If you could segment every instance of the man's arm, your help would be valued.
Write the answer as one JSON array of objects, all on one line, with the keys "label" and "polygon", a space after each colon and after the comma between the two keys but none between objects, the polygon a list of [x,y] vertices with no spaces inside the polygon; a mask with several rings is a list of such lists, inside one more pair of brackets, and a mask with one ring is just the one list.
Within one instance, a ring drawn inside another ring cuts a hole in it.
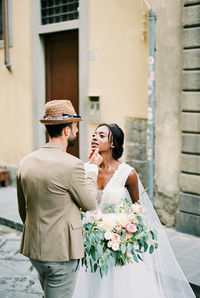
[{"label": "man's arm", "polygon": [[72,198],[83,211],[87,211],[91,210],[95,207],[97,195],[97,179],[98,167],[94,165],[91,166],[91,169],[88,170],[86,176],[82,160],[78,162],[75,167],[71,170],[69,191],[72,197]]},{"label": "man's arm", "polygon": [[24,225],[25,222],[26,216],[26,204],[24,195],[21,184],[21,180],[19,176],[17,174],[17,180],[16,178],[17,186],[17,191],[18,205],[18,209],[21,219]]}]

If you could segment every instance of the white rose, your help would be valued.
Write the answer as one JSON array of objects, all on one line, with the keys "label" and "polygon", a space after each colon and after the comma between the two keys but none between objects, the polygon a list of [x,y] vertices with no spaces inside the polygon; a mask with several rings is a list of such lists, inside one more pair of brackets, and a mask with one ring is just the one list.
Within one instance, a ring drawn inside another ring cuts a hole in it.
[{"label": "white rose", "polygon": [[119,249],[119,244],[117,243],[113,243],[112,246],[112,250],[114,251],[118,251]]},{"label": "white rose", "polygon": [[109,231],[113,229],[116,224],[116,215],[114,214],[103,214],[102,219],[102,221],[98,223],[99,228],[103,229],[104,230]]},{"label": "white rose", "polygon": [[111,223],[107,222],[100,222],[99,221],[98,226],[101,230],[110,231],[113,229],[113,225]]},{"label": "white rose", "polygon": [[134,213],[139,214],[143,213],[143,209],[141,207],[138,203],[136,203],[132,205],[131,208]]},{"label": "white rose", "polygon": [[112,246],[112,242],[110,241],[108,241],[107,245],[110,249]]},{"label": "white rose", "polygon": [[119,213],[117,214],[116,223],[119,225],[125,226],[129,221],[128,216],[124,213]]},{"label": "white rose", "polygon": [[106,240],[110,240],[111,239],[113,234],[109,231],[107,231],[104,236]]}]

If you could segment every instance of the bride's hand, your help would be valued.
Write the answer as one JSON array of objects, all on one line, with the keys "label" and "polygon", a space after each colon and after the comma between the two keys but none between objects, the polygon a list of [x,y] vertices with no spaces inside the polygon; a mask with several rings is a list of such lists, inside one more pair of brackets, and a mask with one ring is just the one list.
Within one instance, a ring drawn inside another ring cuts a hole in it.
[{"label": "bride's hand", "polygon": [[99,154],[99,150],[100,149],[96,148],[89,162],[90,164],[94,164],[98,166],[99,167],[103,161],[103,159],[101,155]]}]

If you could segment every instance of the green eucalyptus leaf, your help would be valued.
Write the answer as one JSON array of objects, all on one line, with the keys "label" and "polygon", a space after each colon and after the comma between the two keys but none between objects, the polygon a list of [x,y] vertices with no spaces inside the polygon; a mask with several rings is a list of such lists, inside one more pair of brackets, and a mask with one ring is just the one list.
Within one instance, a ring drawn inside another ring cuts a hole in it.
[{"label": "green eucalyptus leaf", "polygon": [[141,254],[143,253],[141,250],[137,249],[135,251]]},{"label": "green eucalyptus leaf", "polygon": [[153,231],[151,229],[150,233],[153,240],[155,239],[155,236]]},{"label": "green eucalyptus leaf", "polygon": [[103,277],[103,272],[101,267],[100,269],[100,275],[102,279]]},{"label": "green eucalyptus leaf", "polygon": [[130,253],[132,249],[132,244],[128,243],[127,248],[127,252]]},{"label": "green eucalyptus leaf", "polygon": [[126,245],[125,244],[121,244],[121,246],[120,246],[122,254],[125,254],[126,250]]},{"label": "green eucalyptus leaf", "polygon": [[155,249],[159,248],[157,247],[159,246],[157,242],[155,242],[154,245]]},{"label": "green eucalyptus leaf", "polygon": [[152,254],[154,250],[154,246],[152,244],[149,248],[149,253]]},{"label": "green eucalyptus leaf", "polygon": [[97,263],[95,263],[94,266],[94,271],[95,273],[98,267]]},{"label": "green eucalyptus leaf", "polygon": [[136,263],[137,262],[138,264],[138,258],[136,254],[133,254],[133,257]]},{"label": "green eucalyptus leaf", "polygon": [[142,257],[140,256],[142,255],[137,254],[137,257],[142,261],[143,261]]},{"label": "green eucalyptus leaf", "polygon": [[114,258],[111,254],[109,257],[110,264],[113,266],[115,266],[115,256]]},{"label": "green eucalyptus leaf", "polygon": [[143,247],[144,245],[144,251],[145,253],[148,249],[148,243],[146,242],[145,241]]},{"label": "green eucalyptus leaf", "polygon": [[98,243],[97,246],[97,251],[99,255],[102,255],[103,253],[103,249],[100,243]]},{"label": "green eucalyptus leaf", "polygon": [[91,257],[90,259],[90,265],[91,271],[93,274],[93,263]]},{"label": "green eucalyptus leaf", "polygon": [[104,274],[107,275],[108,271],[108,264],[106,262],[103,267],[104,269]]},{"label": "green eucalyptus leaf", "polygon": [[94,247],[92,247],[91,251],[91,255],[93,260],[96,261],[96,253]]}]

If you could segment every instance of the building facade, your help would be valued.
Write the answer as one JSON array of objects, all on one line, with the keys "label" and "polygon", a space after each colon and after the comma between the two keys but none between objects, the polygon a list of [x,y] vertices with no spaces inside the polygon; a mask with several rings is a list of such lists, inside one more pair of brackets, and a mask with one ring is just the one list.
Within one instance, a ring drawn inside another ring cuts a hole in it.
[{"label": "building facade", "polygon": [[4,51],[2,39],[0,51],[0,59],[2,67],[0,71],[1,93],[1,125],[6,128],[2,136],[2,145],[0,151],[0,164],[10,167],[15,167],[23,156],[40,147],[47,141],[44,128],[37,119],[42,116],[45,102],[52,99],[67,98],[71,99],[76,109],[85,120],[80,126],[79,141],[74,153],[84,160],[87,160],[89,148],[90,137],[97,124],[101,122],[116,122],[125,130],[125,117],[131,117],[146,118],[147,102],[147,59],[148,53],[147,20],[147,10],[143,1],[127,1],[125,6],[121,0],[104,1],[90,0],[73,1],[73,5],[65,1],[46,1],[40,0],[24,1],[9,0],[9,23],[12,39],[9,45],[9,54],[12,71],[4,67]]}]

